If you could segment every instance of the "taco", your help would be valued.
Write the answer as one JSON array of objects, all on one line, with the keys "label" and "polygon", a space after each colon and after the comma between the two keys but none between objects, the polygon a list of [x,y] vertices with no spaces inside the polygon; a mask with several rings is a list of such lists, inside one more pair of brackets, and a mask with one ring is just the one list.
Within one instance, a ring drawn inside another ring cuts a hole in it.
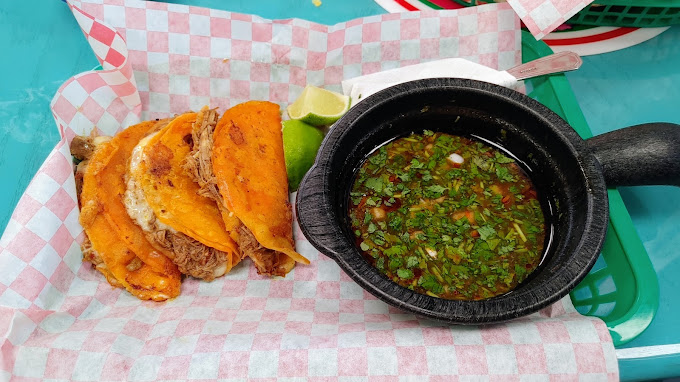
[{"label": "taco", "polygon": [[159,301],[178,296],[180,291],[181,275],[177,267],[169,259],[164,252],[157,249],[148,241],[143,231],[128,216],[123,200],[126,189],[126,176],[127,164],[133,149],[138,142],[151,131],[155,130],[168,121],[149,121],[132,126],[113,137],[74,137],[70,148],[75,158],[80,160],[76,172],[76,183],[80,208],[80,222],[84,229],[86,237],[82,245],[84,258],[106,277],[111,285],[124,288],[140,299]]},{"label": "taco", "polygon": [[193,147],[192,132],[198,116],[196,113],[186,113],[176,117],[159,131],[142,139],[134,150],[129,165],[129,177],[125,200],[128,213],[144,231],[148,239],[157,249],[166,252],[182,273],[205,280],[210,281],[227,273],[241,260],[241,255],[238,247],[227,231],[219,208],[215,201],[201,194],[199,186],[185,169],[185,162]]},{"label": "taco", "polygon": [[279,105],[268,102],[250,101],[228,109],[216,124],[218,116],[216,111],[205,108],[199,113],[192,135],[192,150],[185,165],[200,188],[199,193],[214,200],[217,204],[230,237],[237,245],[243,256],[250,257],[255,264],[259,274],[271,276],[284,276],[293,269],[296,262],[310,264],[307,259],[295,251],[292,233],[292,212],[289,200],[287,177],[284,158]]}]

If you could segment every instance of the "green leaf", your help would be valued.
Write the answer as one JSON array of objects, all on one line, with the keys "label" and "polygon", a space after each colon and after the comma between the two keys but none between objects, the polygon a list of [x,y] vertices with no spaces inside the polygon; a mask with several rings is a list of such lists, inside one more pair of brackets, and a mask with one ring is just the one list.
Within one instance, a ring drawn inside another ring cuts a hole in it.
[{"label": "green leaf", "polygon": [[388,224],[390,228],[391,228],[395,230],[400,230],[403,222],[403,218],[400,216],[396,216],[390,220]]},{"label": "green leaf", "polygon": [[383,271],[385,267],[384,262],[385,264],[385,258],[381,257],[376,262],[376,266],[378,269],[379,270]]},{"label": "green leaf", "polygon": [[414,169],[422,169],[425,165],[425,163],[423,163],[414,158],[411,162],[411,168]]},{"label": "green leaf", "polygon": [[436,294],[441,292],[443,291],[443,287],[435,277],[431,275],[429,275],[420,279],[424,281],[422,281],[421,286],[426,289]]},{"label": "green leaf", "polygon": [[373,239],[374,243],[381,246],[385,244],[385,235],[383,231],[377,231],[374,236]]},{"label": "green leaf", "polygon": [[365,242],[361,242],[360,247],[362,251],[368,251],[370,249],[369,244],[368,246]]},{"label": "green leaf", "polygon": [[500,246],[499,250],[499,254],[505,254],[510,252],[514,250],[515,248],[515,243],[513,242],[511,242],[507,245]]},{"label": "green leaf", "polygon": [[477,194],[472,194],[469,198],[465,198],[460,201],[460,205],[464,207],[468,206],[472,204],[473,204],[477,197]]},{"label": "green leaf", "polygon": [[500,242],[500,239],[498,238],[494,238],[496,239],[491,239],[487,240],[487,244],[488,244],[490,249],[493,250],[497,247]]},{"label": "green leaf", "polygon": [[387,159],[387,150],[385,146],[380,147],[380,148],[378,153],[373,155],[369,158],[370,163],[375,165],[378,166],[382,166],[386,163]]},{"label": "green leaf", "polygon": [[370,223],[367,230],[369,234],[370,233],[374,233],[376,231],[376,227],[374,223]]},{"label": "green leaf", "polygon": [[515,181],[515,177],[511,174],[510,173],[508,168],[504,167],[497,167],[496,170],[496,174],[501,181],[510,182]]},{"label": "green leaf", "polygon": [[444,187],[440,185],[433,185],[426,188],[427,191],[437,194],[442,194],[447,188]]},{"label": "green leaf", "polygon": [[481,239],[486,241],[488,239],[496,235],[496,230],[492,227],[488,225],[487,225],[480,227],[478,230]]},{"label": "green leaf", "polygon": [[410,176],[409,173],[405,172],[401,173],[398,173],[397,176],[400,179],[404,182],[406,182],[410,180]]},{"label": "green leaf", "polygon": [[364,183],[364,185],[368,188],[373,190],[378,193],[382,192],[383,187],[383,183],[381,178],[374,177],[372,178],[368,178]]},{"label": "green leaf", "polygon": [[407,262],[406,266],[409,268],[411,268],[415,267],[419,265],[419,258],[415,256],[411,256],[407,258]]},{"label": "green leaf", "polygon": [[508,157],[498,152],[496,152],[494,160],[498,163],[513,163],[515,162],[514,159]]},{"label": "green leaf", "polygon": [[409,279],[413,278],[414,274],[413,273],[410,269],[399,268],[397,271],[397,274],[399,278],[405,279]]},{"label": "green leaf", "polygon": [[424,130],[423,133],[425,136],[430,136],[434,135],[434,132],[430,130]]},{"label": "green leaf", "polygon": [[384,254],[388,256],[401,255],[406,253],[406,247],[400,245],[396,245],[384,250]]},{"label": "green leaf", "polygon": [[541,232],[541,228],[537,227],[539,226],[529,225],[531,226],[525,227],[527,231],[527,232],[532,233],[537,233]]},{"label": "green leaf", "polygon": [[473,163],[479,168],[480,168],[485,171],[488,171],[491,165],[490,163],[479,156],[474,156],[472,159]]},{"label": "green leaf", "polygon": [[403,260],[404,259],[398,257],[390,259],[389,265],[389,269],[391,270],[395,270],[399,268],[403,265]]}]

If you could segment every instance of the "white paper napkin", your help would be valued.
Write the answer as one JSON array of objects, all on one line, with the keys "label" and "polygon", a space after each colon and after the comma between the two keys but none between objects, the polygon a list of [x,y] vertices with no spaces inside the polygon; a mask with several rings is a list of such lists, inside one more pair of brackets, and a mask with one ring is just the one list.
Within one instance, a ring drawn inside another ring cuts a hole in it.
[{"label": "white paper napkin", "polygon": [[352,107],[367,97],[381,90],[400,83],[428,78],[462,78],[483,81],[514,89],[519,88],[522,83],[506,71],[500,71],[460,58],[451,58],[412,65],[371,74],[342,81],[343,94],[351,97]]}]

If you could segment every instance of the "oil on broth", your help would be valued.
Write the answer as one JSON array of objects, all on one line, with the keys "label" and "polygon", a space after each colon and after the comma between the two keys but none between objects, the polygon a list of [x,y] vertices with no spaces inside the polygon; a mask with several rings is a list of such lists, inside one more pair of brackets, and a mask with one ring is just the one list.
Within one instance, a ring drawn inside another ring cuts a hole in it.
[{"label": "oil on broth", "polygon": [[529,179],[515,161],[498,150],[476,140],[426,130],[421,134],[414,134],[389,142],[373,152],[358,170],[350,195],[349,215],[357,244],[366,260],[391,280],[416,292],[447,299],[480,300],[504,294],[516,288],[540,264],[545,240],[545,220],[537,194]]}]

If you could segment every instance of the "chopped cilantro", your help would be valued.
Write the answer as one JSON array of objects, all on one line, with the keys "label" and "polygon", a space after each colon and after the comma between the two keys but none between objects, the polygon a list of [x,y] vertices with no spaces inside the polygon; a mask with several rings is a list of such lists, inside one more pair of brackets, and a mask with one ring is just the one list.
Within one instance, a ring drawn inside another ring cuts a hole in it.
[{"label": "chopped cilantro", "polygon": [[[533,192],[521,192],[531,189],[531,185],[513,159],[481,142],[427,130],[422,134],[415,134],[392,141],[376,150],[359,169],[348,200],[352,230],[366,259],[390,279],[416,292],[456,299],[481,299],[495,296],[511,290],[527,277],[540,260],[544,235],[544,224],[541,206]],[[459,153],[465,161],[454,166],[446,160],[451,153]],[[382,217],[370,213],[372,208],[380,208],[387,213]]]},{"label": "chopped cilantro", "polygon": [[411,256],[407,258],[407,262],[406,265],[408,268],[412,268],[418,266],[420,261],[419,261],[418,257],[414,256]]},{"label": "chopped cilantro", "polygon": [[445,187],[438,185],[431,185],[433,186],[428,186],[425,190],[425,195],[431,198],[437,198],[441,196],[446,189]]},{"label": "chopped cilantro", "polygon": [[378,151],[375,155],[373,155],[369,158],[369,162],[374,165],[379,166],[384,166],[387,160],[387,150],[383,145]]},{"label": "chopped cilantro", "polygon": [[429,275],[427,277],[421,278],[422,282],[420,285],[427,290],[428,290],[436,294],[443,292],[443,288],[435,276]]},{"label": "chopped cilantro", "polygon": [[425,164],[421,162],[417,159],[413,159],[411,162],[411,169],[422,169],[425,165]]},{"label": "chopped cilantro", "polygon": [[510,252],[514,250],[515,246],[516,245],[512,242],[506,245],[500,246],[499,250],[499,254],[505,254]]},{"label": "chopped cilantro", "polygon": [[409,279],[413,278],[414,274],[413,273],[410,269],[399,268],[397,271],[398,278],[399,277],[403,279]]},{"label": "chopped cilantro", "polygon": [[383,183],[381,179],[376,177],[372,177],[374,178],[368,178],[364,183],[366,187],[373,190],[378,193],[382,192],[383,187]]},{"label": "chopped cilantro", "polygon": [[494,159],[496,163],[506,164],[509,163],[513,163],[515,162],[514,159],[508,157],[498,152],[495,155]]},{"label": "chopped cilantro", "polygon": [[512,182],[516,179],[515,178],[512,174],[511,175],[507,167],[497,167],[496,170],[496,174],[501,181],[506,182]]},{"label": "chopped cilantro", "polygon": [[372,233],[376,231],[376,227],[374,223],[369,223],[367,230],[368,233]]},{"label": "chopped cilantro", "polygon": [[398,245],[389,248],[383,251],[384,254],[391,257],[391,256],[400,255],[406,253],[406,247]]},{"label": "chopped cilantro", "polygon": [[488,225],[481,227],[477,230],[480,235],[481,239],[486,241],[496,235],[496,230],[492,227]]}]

